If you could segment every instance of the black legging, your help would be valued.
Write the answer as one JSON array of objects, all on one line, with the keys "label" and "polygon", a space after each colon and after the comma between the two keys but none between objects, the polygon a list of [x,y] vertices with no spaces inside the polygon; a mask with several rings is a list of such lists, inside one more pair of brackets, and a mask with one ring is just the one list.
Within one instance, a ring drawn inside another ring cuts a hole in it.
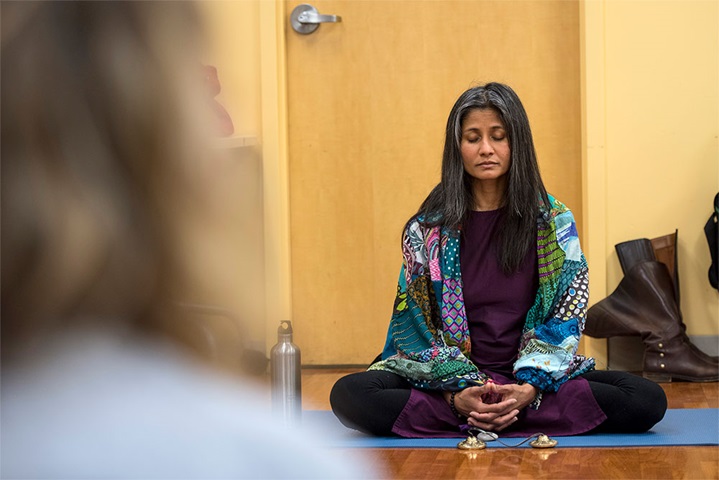
[{"label": "black legging", "polygon": [[588,381],[592,393],[594,397],[607,419],[590,432],[621,433],[639,433],[647,431],[663,418],[667,408],[667,399],[663,389],[657,384],[642,377],[625,372],[617,371],[603,371],[595,370],[581,375]]},{"label": "black legging", "polygon": [[[343,424],[351,428],[382,437],[392,435],[392,427],[410,397],[411,385],[399,375],[384,371],[367,371],[348,375],[338,380],[331,391],[330,400],[333,411]],[[647,431],[663,418],[667,405],[666,395],[661,387],[653,382],[632,374],[616,371],[592,371],[581,375],[588,381],[592,393],[607,419],[590,432],[621,433],[635,433]]]}]

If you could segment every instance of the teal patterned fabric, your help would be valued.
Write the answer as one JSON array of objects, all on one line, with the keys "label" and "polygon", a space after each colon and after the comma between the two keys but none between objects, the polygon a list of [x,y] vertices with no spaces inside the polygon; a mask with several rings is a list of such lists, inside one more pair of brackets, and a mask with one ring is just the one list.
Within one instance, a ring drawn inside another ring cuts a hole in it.
[{"label": "teal patterned fabric", "polygon": [[[386,370],[399,374],[418,388],[434,390],[458,390],[474,385],[483,385],[488,377],[469,360],[471,346],[462,290],[459,232],[442,227],[425,227],[416,218],[408,226],[403,236],[403,262],[398,283],[396,300],[381,361],[371,366],[370,370]],[[594,360],[576,354],[584,324],[588,298],[588,270],[586,260],[581,250],[573,215],[563,204],[550,196],[550,209],[543,208],[538,220],[537,246],[539,286],[535,300],[527,314],[514,373],[516,378],[546,391],[555,391],[567,380],[594,368]]]}]

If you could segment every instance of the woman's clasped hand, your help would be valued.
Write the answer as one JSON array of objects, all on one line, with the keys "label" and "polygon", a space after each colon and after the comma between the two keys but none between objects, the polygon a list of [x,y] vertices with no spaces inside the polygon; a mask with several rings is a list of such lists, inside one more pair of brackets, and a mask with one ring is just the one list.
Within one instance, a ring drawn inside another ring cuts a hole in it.
[{"label": "woman's clasped hand", "polygon": [[[490,381],[481,386],[470,387],[455,393],[454,404],[457,411],[467,417],[467,423],[472,426],[478,427],[484,430],[499,432],[517,421],[519,413],[532,402],[538,390],[530,384],[509,384],[503,385]],[[449,398],[449,392],[444,395]]]}]

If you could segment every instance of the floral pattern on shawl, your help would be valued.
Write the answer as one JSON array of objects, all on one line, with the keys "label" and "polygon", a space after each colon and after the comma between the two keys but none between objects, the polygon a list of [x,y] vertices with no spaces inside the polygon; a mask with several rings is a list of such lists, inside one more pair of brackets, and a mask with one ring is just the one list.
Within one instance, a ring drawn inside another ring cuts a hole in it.
[{"label": "floral pattern on shawl", "polygon": [[[459,248],[459,232],[442,227],[424,227],[417,218],[408,225],[403,236],[403,263],[399,279],[395,303],[382,360],[372,365],[369,369],[392,371],[407,379],[416,388],[439,390],[456,390],[485,383],[488,378],[469,360],[471,346],[462,290]],[[585,319],[588,297],[588,272],[586,260],[581,250],[573,215],[564,205],[550,196],[550,208],[542,211],[538,219],[537,249],[539,276],[539,287],[533,305],[527,313],[518,355],[514,368],[515,377],[546,391],[555,391],[567,380],[594,368],[594,360],[576,354]]]}]

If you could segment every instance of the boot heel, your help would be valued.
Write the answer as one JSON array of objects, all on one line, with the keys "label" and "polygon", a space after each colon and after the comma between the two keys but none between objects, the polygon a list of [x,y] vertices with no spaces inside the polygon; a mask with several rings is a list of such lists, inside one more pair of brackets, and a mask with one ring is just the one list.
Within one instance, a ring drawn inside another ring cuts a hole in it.
[{"label": "boot heel", "polygon": [[656,383],[671,383],[672,378],[670,374],[654,372],[648,372],[644,371],[642,374],[644,378],[652,381]]}]

